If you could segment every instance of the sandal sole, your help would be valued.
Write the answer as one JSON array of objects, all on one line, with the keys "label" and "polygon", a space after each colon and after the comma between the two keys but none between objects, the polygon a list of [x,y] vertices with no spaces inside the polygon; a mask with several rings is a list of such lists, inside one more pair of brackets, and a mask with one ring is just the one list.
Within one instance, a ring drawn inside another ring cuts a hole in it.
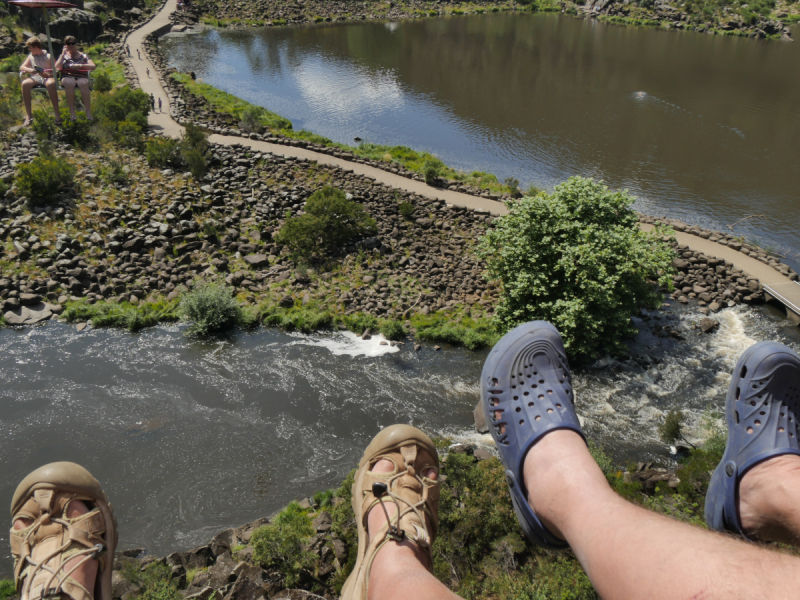
[{"label": "sandal sole", "polygon": [[[547,549],[565,549],[569,545],[548,531],[528,505],[522,475],[524,460],[529,449],[547,433],[562,429],[575,431],[585,440],[575,409],[568,362],[561,338],[556,328],[548,322],[535,321],[521,325],[504,336],[487,357],[481,376],[481,402],[486,420],[504,466],[513,504],[520,523],[530,541]],[[497,411],[502,412],[499,419],[494,419]]]},{"label": "sandal sole", "polygon": [[800,455],[800,445],[798,441],[797,418],[800,414],[800,357],[786,346],[772,341],[756,343],[743,353],[734,369],[726,400],[726,418],[728,437],[723,458],[713,473],[706,498],[705,517],[708,528],[717,531],[730,531],[743,535],[738,508],[738,485],[742,477],[750,468],[767,459],[786,454]]}]

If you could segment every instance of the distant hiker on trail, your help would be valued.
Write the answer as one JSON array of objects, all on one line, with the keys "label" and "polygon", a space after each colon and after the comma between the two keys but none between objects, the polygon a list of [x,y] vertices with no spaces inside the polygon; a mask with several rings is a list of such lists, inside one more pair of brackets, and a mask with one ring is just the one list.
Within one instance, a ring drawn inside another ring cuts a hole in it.
[{"label": "distant hiker on trail", "polygon": [[155,109],[155,98],[152,92],[149,97],[150,98],[151,110],[154,111]]},{"label": "distant hiker on trail", "polygon": [[162,111],[162,100],[160,96],[158,99],[158,110],[160,114]]},{"label": "distant hiker on trail", "polygon": [[126,45],[126,50],[128,58],[129,57],[131,57],[130,45]]},{"label": "distant hiker on trail", "polygon": [[137,55],[139,60],[142,60],[140,52],[140,51],[137,47]]},{"label": "distant hiker on trail", "polygon": [[148,78],[150,78],[151,77],[149,69],[149,68],[150,67],[146,68],[146,73]]}]

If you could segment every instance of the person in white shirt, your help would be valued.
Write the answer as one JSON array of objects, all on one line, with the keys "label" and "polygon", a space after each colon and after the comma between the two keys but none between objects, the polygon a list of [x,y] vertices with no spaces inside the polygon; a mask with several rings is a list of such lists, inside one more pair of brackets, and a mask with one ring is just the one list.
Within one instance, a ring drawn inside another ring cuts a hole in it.
[{"label": "person in white shirt", "polygon": [[36,37],[32,37],[27,40],[28,56],[19,68],[20,72],[29,75],[21,83],[24,107],[26,112],[25,127],[33,123],[32,104],[32,90],[37,87],[43,87],[47,89],[52,103],[55,115],[55,121],[57,125],[61,124],[56,82],[54,78],[54,67],[50,55],[43,50],[41,41]]}]

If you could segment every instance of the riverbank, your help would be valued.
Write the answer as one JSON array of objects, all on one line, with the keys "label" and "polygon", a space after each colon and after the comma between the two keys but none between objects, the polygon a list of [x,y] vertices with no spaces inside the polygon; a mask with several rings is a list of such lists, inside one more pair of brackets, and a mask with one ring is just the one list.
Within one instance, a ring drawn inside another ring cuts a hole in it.
[{"label": "riverbank", "polygon": [[693,31],[700,33],[774,39],[792,40],[790,25],[800,21],[800,11],[796,4],[784,0],[774,3],[753,3],[732,9],[725,3],[712,0],[700,3],[658,2],[618,3],[607,0],[591,0],[585,4],[567,1],[557,2],[550,0],[528,0],[520,2],[476,2],[417,0],[394,2],[357,2],[353,0],[331,3],[320,0],[306,0],[289,5],[279,0],[259,0],[246,4],[222,0],[197,0],[183,17],[188,22],[203,22],[210,25],[239,27],[292,25],[377,19],[386,20],[429,18],[498,12],[561,12],[578,17],[594,19],[614,24],[657,27],[665,29]]}]

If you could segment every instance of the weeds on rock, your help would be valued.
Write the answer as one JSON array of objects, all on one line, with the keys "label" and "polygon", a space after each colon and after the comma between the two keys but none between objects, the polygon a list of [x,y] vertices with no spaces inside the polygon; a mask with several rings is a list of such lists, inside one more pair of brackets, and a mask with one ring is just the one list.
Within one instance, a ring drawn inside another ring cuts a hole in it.
[{"label": "weeds on rock", "polygon": [[38,156],[32,162],[19,165],[15,181],[20,194],[28,198],[33,202],[39,204],[54,204],[58,202],[56,195],[64,189],[72,187],[77,172],[74,166],[62,159],[45,156]]},{"label": "weeds on rock", "polygon": [[13,580],[0,580],[0,600],[5,600],[12,597],[16,595],[16,589]]},{"label": "weeds on rock", "polygon": [[202,337],[234,327],[239,322],[242,310],[233,295],[232,290],[226,286],[218,284],[200,282],[192,290],[184,293],[179,306],[179,311],[182,317],[194,324],[189,328],[189,333]]},{"label": "weeds on rock", "polygon": [[125,302],[121,303],[103,302],[92,304],[84,300],[69,303],[62,316],[69,322],[85,322],[91,320],[93,327],[122,327],[132,332],[138,331],[144,328],[154,326],[161,322],[177,321],[179,317],[178,312],[178,304],[177,300],[171,301],[147,302],[136,305]]},{"label": "weeds on rock", "polygon": [[161,168],[178,168],[184,165],[180,152],[179,140],[168,138],[155,137],[148,140],[145,147],[146,160],[149,166]]},{"label": "weeds on rock", "polygon": [[472,351],[484,347],[491,347],[500,339],[501,334],[491,321],[487,319],[474,320],[470,318],[463,318],[459,321],[455,321],[451,318],[441,314],[437,313],[431,315],[414,315],[411,319],[412,325],[417,330],[416,336],[423,340],[436,343],[447,343],[461,345]]},{"label": "weeds on rock", "polygon": [[282,576],[284,585],[288,588],[296,587],[304,574],[313,575],[313,568],[317,558],[314,553],[304,548],[314,532],[307,512],[301,508],[298,503],[292,502],[274,518],[272,523],[254,530],[251,540],[254,561],[266,569],[276,571]]}]

